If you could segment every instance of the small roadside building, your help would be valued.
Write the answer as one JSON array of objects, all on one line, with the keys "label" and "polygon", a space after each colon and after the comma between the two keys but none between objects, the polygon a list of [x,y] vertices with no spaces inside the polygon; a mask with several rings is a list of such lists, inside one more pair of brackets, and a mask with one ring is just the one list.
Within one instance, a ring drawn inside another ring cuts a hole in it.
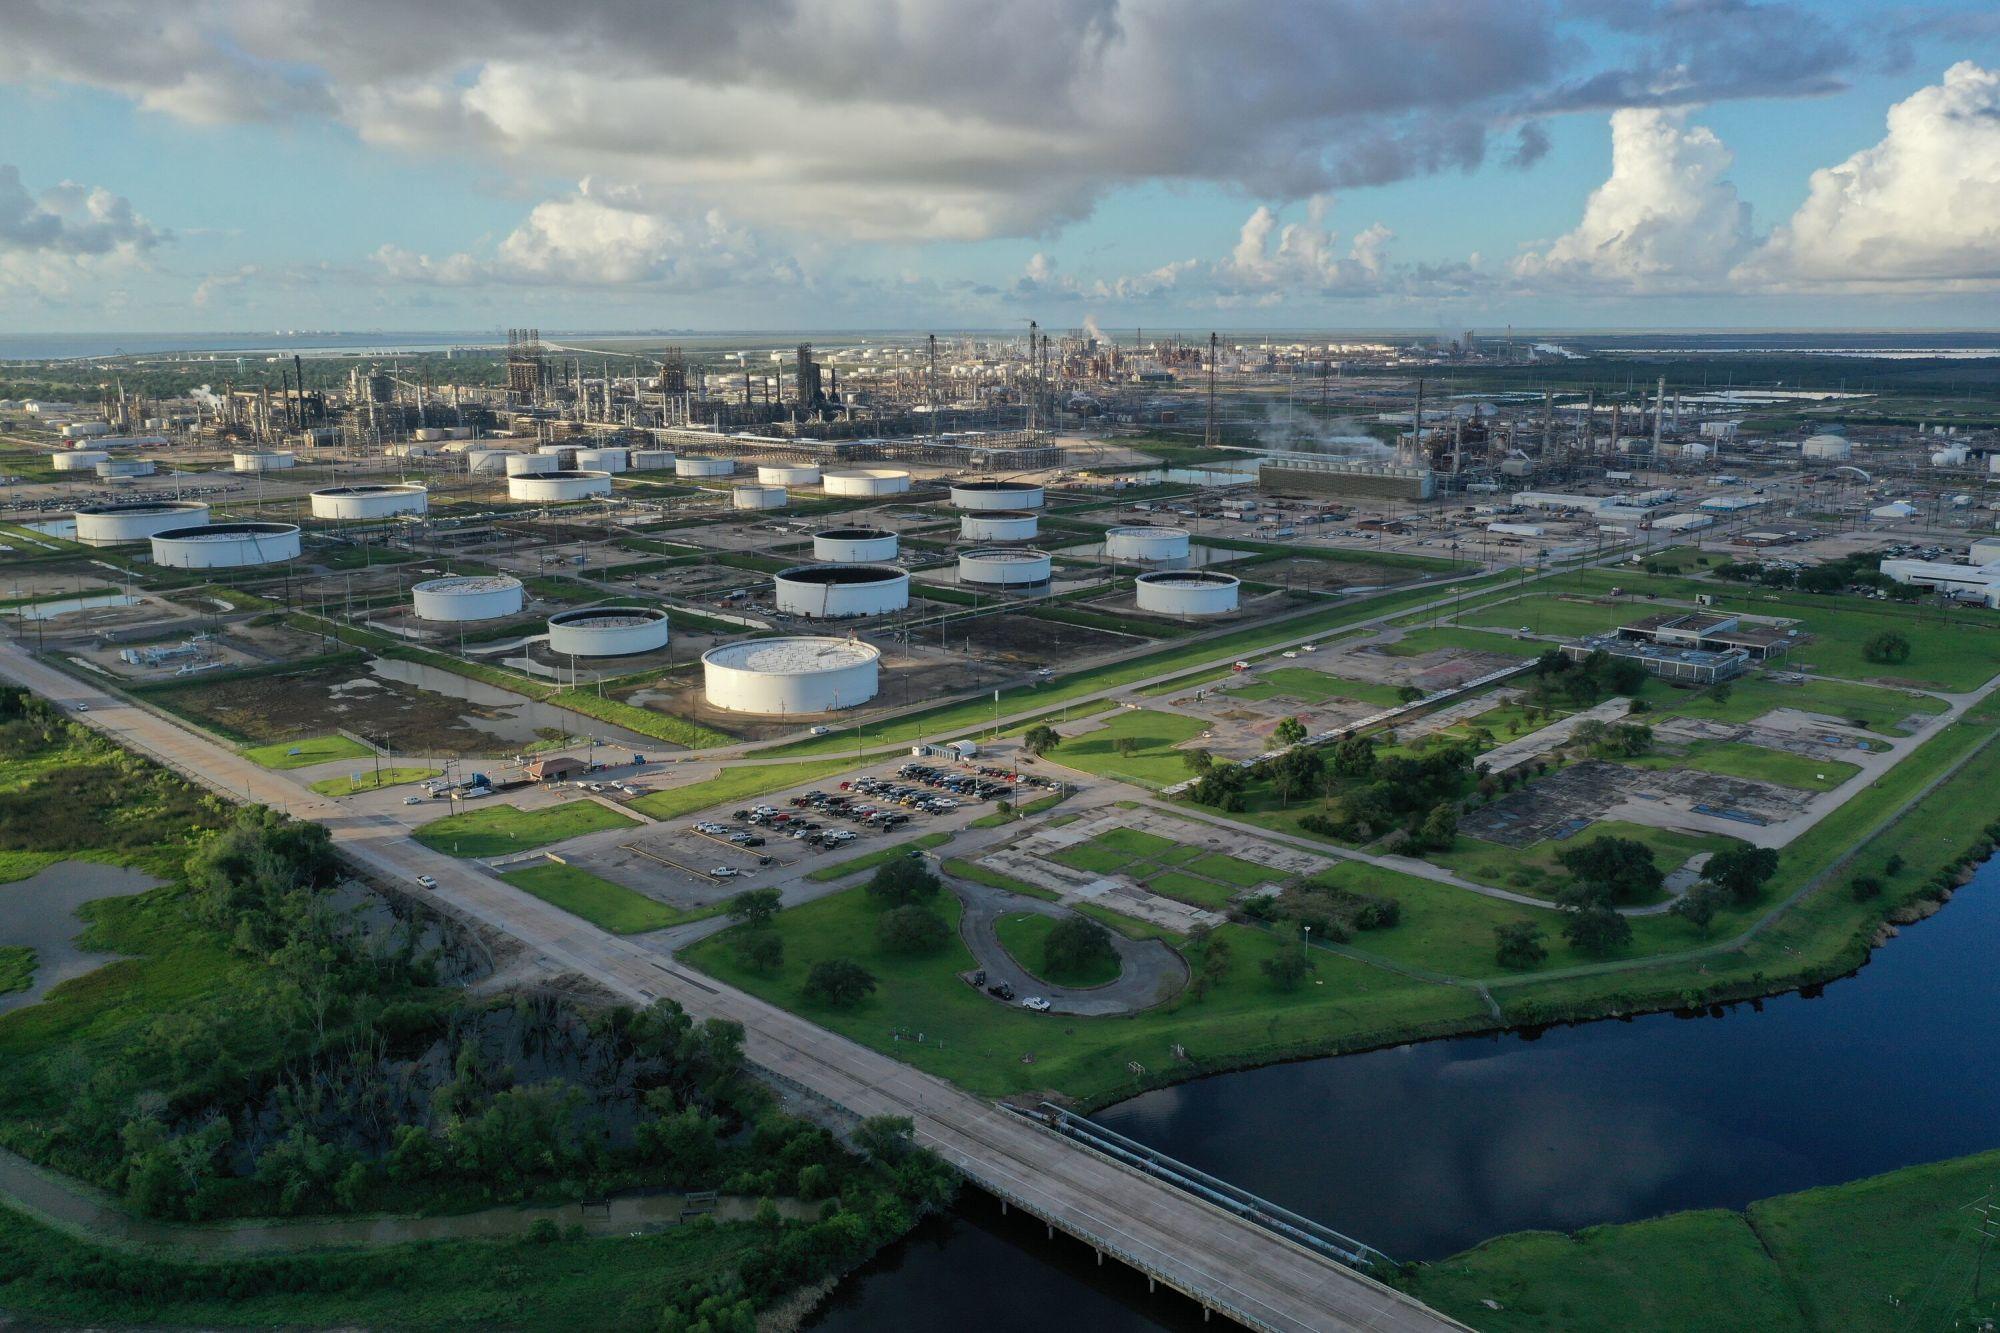
[{"label": "small roadside building", "polygon": [[539,782],[552,782],[570,780],[580,777],[588,771],[588,765],[582,760],[568,755],[554,755],[532,759],[527,766],[527,775],[531,780]]}]

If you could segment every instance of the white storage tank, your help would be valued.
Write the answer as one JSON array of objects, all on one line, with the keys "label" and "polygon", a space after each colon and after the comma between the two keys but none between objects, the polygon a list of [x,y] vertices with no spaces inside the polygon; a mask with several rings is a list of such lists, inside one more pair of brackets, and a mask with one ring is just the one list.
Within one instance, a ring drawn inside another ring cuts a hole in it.
[{"label": "white storage tank", "polygon": [[731,476],[735,470],[735,463],[733,459],[682,455],[675,458],[674,468],[677,476],[694,478]]},{"label": "white storage tank", "polygon": [[813,553],[815,560],[832,563],[860,563],[893,561],[898,554],[899,542],[896,534],[886,529],[858,526],[825,529],[815,533],[813,539]]},{"label": "white storage tank", "polygon": [[787,492],[783,486],[739,485],[732,488],[732,507],[739,510],[773,510],[783,508],[787,502]]},{"label": "white storage tank", "polygon": [[595,470],[615,474],[627,471],[629,453],[623,448],[604,447],[600,448],[580,448],[575,451],[575,467],[580,470]]},{"label": "white storage tank", "polygon": [[77,449],[54,454],[52,458],[53,470],[60,472],[93,472],[98,464],[109,460],[110,455],[103,450]]},{"label": "white storage tank", "polygon": [[1136,580],[1136,604],[1140,610],[1180,616],[1211,616],[1231,613],[1238,609],[1240,581],[1235,576],[1209,571],[1161,571],[1142,574]]},{"label": "white storage tank", "polygon": [[1801,458],[1825,461],[1846,461],[1852,456],[1852,445],[1845,437],[1829,433],[1808,437],[1801,446]]},{"label": "white storage tank", "polygon": [[1038,536],[1039,515],[1032,511],[1002,510],[979,510],[962,513],[960,536],[965,540],[984,543],[1009,541],[1032,540]]},{"label": "white storage tank", "polygon": [[428,490],[421,484],[400,483],[396,484],[360,484],[322,488],[310,493],[311,513],[317,519],[352,520],[380,519],[400,514],[421,514],[427,512]]},{"label": "white storage tank", "polygon": [[153,562],[163,567],[197,569],[250,567],[298,558],[301,551],[301,529],[296,525],[272,522],[230,522],[167,528],[150,535]]},{"label": "white storage tank", "polygon": [[1134,525],[1110,528],[1106,533],[1105,552],[1112,559],[1158,563],[1187,560],[1190,553],[1190,537],[1186,529],[1164,525]]},{"label": "white storage tank", "polygon": [[609,494],[612,488],[610,474],[600,471],[556,470],[537,474],[517,474],[508,479],[509,498],[516,501],[535,502],[575,501]]},{"label": "white storage tank", "polygon": [[565,610],[548,618],[548,649],[558,655],[599,657],[635,654],[665,648],[669,639],[668,613],[651,607],[608,606]]},{"label": "white storage tank", "polygon": [[1038,485],[992,480],[976,480],[955,483],[949,488],[952,506],[964,510],[1011,510],[1038,509],[1044,506],[1044,489]]},{"label": "white storage tank", "polygon": [[760,464],[757,469],[758,483],[775,486],[807,486],[820,484],[821,478],[820,468],[815,464]]},{"label": "white storage tank", "polygon": [[878,469],[848,469],[822,472],[822,486],[829,496],[860,497],[881,496],[908,492],[911,476],[906,470]]},{"label": "white storage tank", "polygon": [[1029,548],[979,548],[960,553],[957,573],[961,583],[989,586],[1032,586],[1047,583],[1051,577],[1052,561],[1048,552]]},{"label": "white storage tank", "polygon": [[775,606],[782,613],[819,618],[835,618],[884,614],[908,608],[910,585],[909,574],[897,567],[874,564],[819,564],[799,565],[782,571],[774,577]]},{"label": "white storage tank", "polygon": [[519,613],[524,605],[524,589],[520,580],[510,575],[443,576],[418,583],[412,587],[413,608],[417,617],[428,621],[449,622],[474,622],[500,618]]},{"label": "white storage tank", "polygon": [[209,519],[209,506],[202,502],[159,500],[85,507],[75,510],[76,540],[91,545],[105,545],[144,540],[160,532],[176,528],[188,529],[206,525]]},{"label": "white storage tank", "polygon": [[143,477],[153,475],[156,469],[155,463],[149,459],[111,458],[96,464],[94,471],[99,478],[107,479]]},{"label": "white storage tank", "polygon": [[637,471],[656,471],[673,470],[676,460],[675,454],[672,450],[652,449],[643,449],[630,452],[631,469]]},{"label": "white storage tank", "polygon": [[240,473],[252,473],[288,469],[295,465],[295,455],[289,451],[235,452],[232,457],[233,470]]},{"label": "white storage tank", "polygon": [[531,455],[509,454],[503,463],[505,474],[509,477],[546,474],[560,470],[560,458],[553,454],[536,453]]},{"label": "white storage tank", "polygon": [[472,474],[505,474],[510,461],[523,457],[511,450],[474,448],[466,450],[463,456],[466,462],[468,472]]},{"label": "white storage tank", "polygon": [[828,637],[788,637],[751,640],[712,648],[702,655],[706,699],[711,706],[729,711],[784,716],[819,714],[858,706],[874,698],[879,688],[879,649],[857,640]]},{"label": "white storage tank", "polygon": [[569,467],[576,451],[574,446],[562,445],[544,445],[537,448],[536,453],[543,456],[556,457],[559,461],[559,466],[565,468]]}]

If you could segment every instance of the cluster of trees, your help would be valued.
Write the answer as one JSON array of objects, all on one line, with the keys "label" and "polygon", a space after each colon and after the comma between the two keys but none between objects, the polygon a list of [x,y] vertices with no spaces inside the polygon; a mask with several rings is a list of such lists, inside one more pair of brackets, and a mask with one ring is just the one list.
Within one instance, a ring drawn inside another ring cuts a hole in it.
[{"label": "cluster of trees", "polygon": [[[1648,900],[1660,891],[1665,877],[1650,848],[1635,839],[1603,836],[1560,853],[1558,859],[1571,877],[1555,897],[1564,912],[1561,934],[1577,951],[1602,957],[1627,946],[1633,937],[1630,921],[1617,908]],[[1705,935],[1717,913],[1725,907],[1746,905],[1755,901],[1778,867],[1777,851],[1740,844],[1712,854],[1704,864],[1700,881],[1673,904],[1672,912]],[[1538,966],[1548,957],[1541,926],[1526,919],[1495,926],[1496,959],[1501,966],[1520,971]]]},{"label": "cluster of trees", "polygon": [[1400,828],[1399,850],[1413,852],[1448,849],[1457,836],[1457,803],[1471,785],[1477,745],[1466,741],[1434,745],[1420,755],[1381,758],[1371,739],[1353,736],[1326,750],[1293,750],[1267,764],[1275,769],[1293,768],[1293,782],[1304,788],[1310,783],[1328,798],[1325,809],[1302,817],[1299,824],[1308,831],[1348,841],[1368,842]]},{"label": "cluster of trees", "polygon": [[1595,717],[1579,722],[1572,735],[1572,742],[1593,756],[1602,759],[1634,758],[1647,754],[1652,748],[1654,737],[1653,729],[1643,724],[1625,723],[1607,723]]},{"label": "cluster of trees", "polygon": [[1636,694],[1646,683],[1647,673],[1642,665],[1628,658],[1615,657],[1601,649],[1592,652],[1580,661],[1574,661],[1560,650],[1550,648],[1537,659],[1530,673],[1523,679],[1530,699],[1539,707],[1567,706],[1578,709],[1588,707],[1607,697]]},{"label": "cluster of trees", "polygon": [[1395,897],[1356,891],[1318,879],[1295,882],[1278,895],[1249,898],[1240,909],[1247,918],[1263,921],[1284,921],[1297,931],[1308,927],[1316,938],[1343,943],[1359,932],[1393,928],[1400,922],[1401,904]]},{"label": "cluster of trees", "polygon": [[1725,906],[1745,906],[1755,901],[1778,866],[1779,854],[1775,849],[1740,845],[1712,854],[1704,865],[1701,880],[1674,904],[1672,911],[1705,935],[1717,912]]},{"label": "cluster of trees", "polygon": [[1896,601],[1914,601],[1921,598],[1923,590],[1912,585],[1901,584],[1881,573],[1879,554],[1858,551],[1847,556],[1801,568],[1755,561],[1728,562],[1716,567],[1715,574],[1719,578],[1773,588],[1792,589],[1815,594],[1837,594],[1856,589],[1878,592]]},{"label": "cluster of trees", "polygon": [[1060,919],[1044,939],[1042,976],[1053,977],[1083,973],[1114,961],[1116,954],[1109,930],[1096,920],[1080,914],[1071,914]]},{"label": "cluster of trees", "polygon": [[222,804],[165,770],[113,745],[36,696],[14,687],[0,687],[0,755],[33,765],[33,780],[14,785],[0,802],[0,850],[57,852],[104,851],[150,854],[182,844],[191,835],[220,824],[225,817]]}]

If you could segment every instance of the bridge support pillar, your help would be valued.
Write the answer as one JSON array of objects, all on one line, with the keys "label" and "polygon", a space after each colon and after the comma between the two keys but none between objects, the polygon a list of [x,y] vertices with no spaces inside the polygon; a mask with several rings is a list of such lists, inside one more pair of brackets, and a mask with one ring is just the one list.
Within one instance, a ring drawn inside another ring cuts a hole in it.
[{"label": "bridge support pillar", "polygon": [[1148,1283],[1148,1291],[1150,1295],[1156,1291],[1157,1282],[1155,1278],[1149,1275],[1147,1279]]},{"label": "bridge support pillar", "polygon": [[1009,1214],[1009,1203],[1004,1199],[1000,1201],[1003,1218]]},{"label": "bridge support pillar", "polygon": [[1103,1266],[1104,1260],[1104,1252],[1099,1248],[1096,1252],[1096,1263],[1099,1267]]},{"label": "bridge support pillar", "polygon": [[1052,1240],[1054,1229],[1052,1223],[1045,1225],[1047,1239]]},{"label": "bridge support pillar", "polygon": [[1203,1320],[1204,1324],[1209,1323],[1213,1312],[1211,1308],[1203,1305]]}]

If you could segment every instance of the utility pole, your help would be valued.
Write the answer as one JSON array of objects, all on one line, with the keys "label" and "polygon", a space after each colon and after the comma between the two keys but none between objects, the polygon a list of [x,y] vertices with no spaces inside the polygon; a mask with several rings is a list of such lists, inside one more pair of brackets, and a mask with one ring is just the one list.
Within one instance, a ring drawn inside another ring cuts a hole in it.
[{"label": "utility pole", "polygon": [[1212,330],[1209,340],[1209,359],[1204,447],[1213,448],[1219,446],[1219,424],[1216,417],[1217,366],[1219,338]]}]

